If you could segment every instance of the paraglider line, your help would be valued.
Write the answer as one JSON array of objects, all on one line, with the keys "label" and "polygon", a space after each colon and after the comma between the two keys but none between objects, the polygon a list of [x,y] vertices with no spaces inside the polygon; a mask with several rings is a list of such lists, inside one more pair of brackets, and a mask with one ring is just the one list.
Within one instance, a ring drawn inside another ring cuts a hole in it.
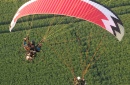
[{"label": "paraglider line", "polygon": [[[69,70],[70,70],[72,75],[75,76],[75,74],[74,74],[74,68],[73,69],[71,65],[72,65],[72,60],[71,59],[68,59],[71,60],[70,62],[71,62],[71,63],[68,63],[65,61],[65,59],[62,59],[61,54],[59,54],[56,52],[56,50],[54,50],[54,48],[52,48],[52,50],[58,56],[61,61],[64,61],[62,62],[63,64],[66,65]],[[68,64],[71,64],[71,65]],[[70,58],[70,57],[69,57]]]},{"label": "paraglider line", "polygon": [[[86,66],[82,73],[82,77],[83,79],[85,75],[88,71],[89,68],[91,68],[89,67],[95,63],[94,59],[101,46],[102,42],[102,41],[105,37],[105,36],[104,34],[98,45],[95,52],[92,57],[89,64]],[[96,60],[99,60],[97,59],[101,56],[98,56]],[[92,62],[93,64],[91,64]]]}]

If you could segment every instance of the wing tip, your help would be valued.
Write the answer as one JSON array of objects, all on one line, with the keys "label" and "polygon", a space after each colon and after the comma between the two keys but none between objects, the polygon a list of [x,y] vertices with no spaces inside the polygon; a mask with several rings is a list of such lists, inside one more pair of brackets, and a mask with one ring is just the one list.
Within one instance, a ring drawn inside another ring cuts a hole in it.
[{"label": "wing tip", "polygon": [[9,31],[11,32],[12,31],[11,24],[9,27]]},{"label": "wing tip", "polygon": [[116,38],[120,41],[123,39],[125,31],[123,25],[118,23],[117,23],[119,27],[120,31],[120,33],[116,32]]}]

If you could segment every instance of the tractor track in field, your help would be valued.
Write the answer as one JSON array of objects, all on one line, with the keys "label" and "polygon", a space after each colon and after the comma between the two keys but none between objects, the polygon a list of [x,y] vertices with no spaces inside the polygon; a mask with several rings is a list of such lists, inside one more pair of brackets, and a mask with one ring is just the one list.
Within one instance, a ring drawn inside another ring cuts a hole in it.
[{"label": "tractor track in field", "polygon": [[[38,20],[47,19],[56,17],[60,17],[58,15],[56,16],[47,16],[49,17],[43,16],[38,17],[40,16],[38,16],[33,18],[33,21]],[[16,22],[18,23],[27,22],[32,21],[32,17],[28,18],[29,17],[22,19],[21,19]],[[0,22],[0,25],[8,25],[12,22],[10,21],[6,21],[4,22]],[[33,15],[32,14],[32,16],[33,16]],[[12,18],[13,18],[13,17],[12,16]]]},{"label": "tractor track in field", "polygon": [[[11,32],[17,32],[25,30],[29,30],[34,29],[48,27],[46,28],[50,27],[49,23],[48,25],[44,25],[36,26],[32,26],[32,28],[31,29],[19,28],[16,29]],[[9,30],[3,30],[5,31],[0,31],[0,35],[6,33],[10,33]],[[68,22],[66,23],[62,23],[58,25],[67,25],[72,23],[73,22]],[[81,22],[85,22],[82,20],[78,20],[80,21],[75,21],[75,23]],[[52,24],[51,27],[55,26],[57,24]]]}]

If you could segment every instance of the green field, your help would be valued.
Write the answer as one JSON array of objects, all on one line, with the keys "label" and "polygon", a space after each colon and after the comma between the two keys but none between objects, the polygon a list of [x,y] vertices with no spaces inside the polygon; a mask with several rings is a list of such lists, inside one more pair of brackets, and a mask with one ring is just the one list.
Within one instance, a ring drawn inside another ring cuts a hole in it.
[{"label": "green field", "polygon": [[[23,4],[29,0],[0,0],[0,49],[1,47],[0,54],[0,85],[74,85],[72,80],[74,76],[82,76],[82,71],[83,73],[85,67],[90,63],[92,56],[94,56],[99,59],[95,63],[93,60],[93,64],[84,76],[88,85],[130,85],[130,37],[129,39],[130,33],[130,0],[96,0],[97,2],[102,4],[110,8],[113,12],[117,14],[122,21],[125,29],[125,34],[123,40],[120,42],[112,35],[100,27],[89,22],[71,17],[55,15],[32,15],[24,17],[19,19],[15,27],[12,32],[9,32],[8,28],[13,17],[19,7]],[[37,54],[36,58],[31,62],[25,61],[25,51],[22,46],[23,39],[28,33],[31,40],[35,40],[37,43],[44,38],[46,38],[46,40],[43,44],[41,52]],[[99,48],[97,52],[96,50]]]}]

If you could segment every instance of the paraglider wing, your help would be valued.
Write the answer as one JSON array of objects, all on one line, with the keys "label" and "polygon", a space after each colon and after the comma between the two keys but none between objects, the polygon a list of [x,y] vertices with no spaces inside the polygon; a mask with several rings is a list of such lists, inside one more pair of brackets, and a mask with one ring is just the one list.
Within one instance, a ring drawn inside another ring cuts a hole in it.
[{"label": "paraglider wing", "polygon": [[83,19],[98,25],[105,29],[112,34],[120,41],[121,41],[123,36],[124,36],[124,28],[120,19],[112,12],[108,9],[101,5],[93,1],[89,0],[30,0],[21,6],[16,13],[11,23],[9,30],[11,31],[14,27],[18,19],[24,16],[36,14],[53,14],[64,15],[78,18]]}]

